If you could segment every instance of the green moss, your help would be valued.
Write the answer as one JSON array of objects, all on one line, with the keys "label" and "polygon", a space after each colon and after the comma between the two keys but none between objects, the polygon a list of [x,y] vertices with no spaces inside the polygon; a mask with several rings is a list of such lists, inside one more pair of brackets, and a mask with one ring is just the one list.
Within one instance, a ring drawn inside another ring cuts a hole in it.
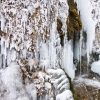
[{"label": "green moss", "polygon": [[75,2],[74,4],[74,0],[68,0],[69,10],[69,15],[67,21],[67,31],[68,39],[74,39],[76,33],[80,33],[79,32],[82,28],[82,21],[81,23],[80,17],[77,10],[77,6]]}]

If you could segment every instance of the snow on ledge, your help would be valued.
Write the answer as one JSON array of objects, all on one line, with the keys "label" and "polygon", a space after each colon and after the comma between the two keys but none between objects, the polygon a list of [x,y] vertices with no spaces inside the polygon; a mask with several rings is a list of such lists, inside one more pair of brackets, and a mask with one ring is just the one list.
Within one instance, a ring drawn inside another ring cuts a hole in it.
[{"label": "snow on ledge", "polygon": [[78,77],[75,81],[76,84],[77,82],[77,86],[79,84],[85,84],[85,85],[94,87],[100,89],[100,82],[96,80],[85,78],[82,77]]},{"label": "snow on ledge", "polygon": [[99,74],[100,76],[100,59],[99,61],[93,62],[91,66],[91,70],[95,73]]}]

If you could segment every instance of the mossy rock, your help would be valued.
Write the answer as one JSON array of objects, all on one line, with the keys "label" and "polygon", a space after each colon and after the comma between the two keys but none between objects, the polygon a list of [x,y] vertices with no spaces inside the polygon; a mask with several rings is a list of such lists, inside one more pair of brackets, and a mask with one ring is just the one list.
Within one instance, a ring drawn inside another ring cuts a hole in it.
[{"label": "mossy rock", "polygon": [[79,33],[82,28],[82,23],[80,19],[80,17],[77,10],[77,6],[75,2],[74,4],[74,0],[68,0],[69,10],[69,14],[66,24],[67,22],[67,33],[68,39],[72,39],[76,38],[74,37],[78,35],[75,34]]}]

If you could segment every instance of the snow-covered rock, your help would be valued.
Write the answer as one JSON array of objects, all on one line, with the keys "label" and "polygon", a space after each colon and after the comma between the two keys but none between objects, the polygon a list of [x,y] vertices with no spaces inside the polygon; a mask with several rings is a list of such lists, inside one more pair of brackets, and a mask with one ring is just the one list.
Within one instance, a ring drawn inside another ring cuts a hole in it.
[{"label": "snow-covered rock", "polygon": [[95,73],[99,74],[100,76],[100,59],[99,61],[93,62],[91,66],[91,70]]}]

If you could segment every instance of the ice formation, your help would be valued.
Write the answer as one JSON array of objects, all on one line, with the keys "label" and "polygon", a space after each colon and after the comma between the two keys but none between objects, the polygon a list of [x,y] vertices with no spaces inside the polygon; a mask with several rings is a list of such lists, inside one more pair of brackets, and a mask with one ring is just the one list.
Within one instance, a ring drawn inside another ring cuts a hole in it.
[{"label": "ice formation", "polygon": [[[70,90],[70,85],[67,76],[71,78],[72,81],[75,77],[75,71],[74,58],[76,58],[79,62],[80,60],[80,74],[81,72],[81,56],[84,56],[87,52],[88,63],[89,61],[89,56],[92,51],[93,42],[95,38],[95,24],[92,17],[91,12],[92,12],[92,8],[90,0],[75,0],[76,3],[81,17],[83,28],[81,32],[80,33],[80,40],[74,41],[76,42],[75,47],[74,49],[73,44],[73,40],[68,40],[67,34],[67,27],[66,22],[67,22],[69,6],[68,5],[67,0],[2,0],[1,5],[0,20],[1,24],[0,39],[0,100],[48,100],[48,98],[52,100],[56,97],[56,100],[62,100],[62,96],[63,96],[63,100],[73,100],[73,96]],[[58,19],[59,19],[62,25],[60,30],[63,34],[63,45],[62,47],[61,40],[60,34],[61,35],[62,35],[57,28],[57,23]],[[88,50],[82,50],[82,46],[86,44],[83,43],[83,38],[82,33],[85,31],[87,35],[86,49]],[[97,73],[98,67],[97,66],[99,65],[95,61],[92,65],[92,71],[93,71]]]},{"label": "ice formation", "polygon": [[75,0],[77,4],[81,18],[83,27],[83,32],[84,30],[87,34],[87,53],[88,63],[90,58],[91,57],[89,57],[92,51],[93,46],[93,42],[95,39],[95,24],[96,24],[92,17],[92,12],[93,8],[91,3],[90,0]]},{"label": "ice formation", "polygon": [[[73,48],[72,43],[72,41],[70,41],[68,42],[65,38],[65,43],[63,51],[63,56],[62,60],[63,66],[66,72],[72,79],[72,81],[75,77],[75,66],[73,64],[73,51],[72,46]],[[69,70],[70,70],[70,71],[69,72]]]},{"label": "ice formation", "polygon": [[93,8],[92,13],[92,17],[95,22],[96,22],[95,31],[95,40],[93,46],[93,52],[95,55],[94,59],[96,59],[96,61],[94,60],[91,65],[91,70],[95,73],[99,75],[100,75],[100,69],[99,64],[100,66],[100,60],[99,62],[100,58],[100,1],[98,0],[94,1],[96,0],[90,0],[92,5],[92,10]]},{"label": "ice formation", "polygon": [[[60,38],[59,34],[57,30],[57,19],[59,18],[63,24],[62,29],[64,33],[67,31],[67,27],[66,23],[68,14],[68,5],[66,0],[56,0],[58,1],[52,0],[38,0],[40,1],[34,0],[15,0],[17,1],[11,0],[6,0],[1,2],[1,14],[0,12],[1,18],[0,16],[2,27],[1,25],[0,42],[0,76],[1,87],[0,91],[3,90],[0,94],[4,93],[4,96],[0,95],[1,100],[35,100],[39,99],[42,100],[50,98],[50,100],[55,97],[60,94],[61,95],[70,94],[64,97],[71,100],[72,100],[73,97],[69,88],[70,87],[68,79],[65,74],[67,73],[70,78],[74,79],[75,75],[75,71],[73,61],[73,57],[72,46],[69,41],[66,40],[63,48],[60,43]],[[51,72],[53,76],[49,75],[48,76],[49,72],[47,71],[49,68],[53,70]],[[66,69],[64,73],[62,69]],[[67,60],[68,64],[66,66],[66,62]],[[59,96],[56,97],[60,99]],[[64,53],[68,53],[67,55]],[[3,92],[6,91],[6,93]],[[67,50],[68,52],[65,51]]]}]

